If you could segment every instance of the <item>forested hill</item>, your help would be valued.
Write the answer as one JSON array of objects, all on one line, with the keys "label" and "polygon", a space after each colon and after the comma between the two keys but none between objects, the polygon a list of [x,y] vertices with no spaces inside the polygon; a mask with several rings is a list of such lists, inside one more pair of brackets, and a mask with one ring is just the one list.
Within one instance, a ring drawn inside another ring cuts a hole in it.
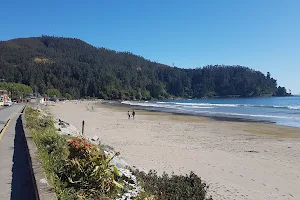
[{"label": "forested hill", "polygon": [[181,97],[186,98],[196,98],[222,96],[240,96],[244,97],[255,96],[268,96],[275,95],[282,96],[286,95],[285,88],[281,87],[277,88],[277,84],[275,79],[271,78],[269,73],[266,75],[260,72],[241,66],[224,66],[217,65],[194,69],[184,69],[173,67],[150,61],[140,56],[127,52],[118,52],[102,48],[97,48],[78,39],[43,36],[41,37],[16,39],[0,42],[0,78],[8,82],[22,83],[38,89],[38,92],[43,93],[48,89],[58,89],[63,94],[70,93],[74,98],[85,97],[98,97],[108,99],[141,99]]}]

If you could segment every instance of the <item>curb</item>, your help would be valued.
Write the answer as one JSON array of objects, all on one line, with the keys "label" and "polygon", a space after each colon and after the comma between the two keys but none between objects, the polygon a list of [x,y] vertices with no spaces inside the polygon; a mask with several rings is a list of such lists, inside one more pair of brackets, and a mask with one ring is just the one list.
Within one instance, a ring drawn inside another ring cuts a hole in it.
[{"label": "curb", "polygon": [[26,141],[28,160],[29,158],[29,166],[31,170],[31,175],[34,186],[36,196],[36,200],[57,200],[56,194],[53,188],[45,181],[43,180],[47,180],[44,171],[42,164],[39,158],[38,157],[38,150],[32,138],[29,133],[29,129],[25,126],[26,122],[24,115],[26,106],[25,106],[21,113],[21,119],[24,132],[25,141]]},{"label": "curb", "polygon": [[[12,118],[13,119],[18,113],[18,112],[9,119],[7,121],[3,127],[0,132],[0,141],[2,137],[3,136],[4,132],[8,125]],[[21,113],[23,113],[26,107],[26,105],[25,105],[22,110]]]}]

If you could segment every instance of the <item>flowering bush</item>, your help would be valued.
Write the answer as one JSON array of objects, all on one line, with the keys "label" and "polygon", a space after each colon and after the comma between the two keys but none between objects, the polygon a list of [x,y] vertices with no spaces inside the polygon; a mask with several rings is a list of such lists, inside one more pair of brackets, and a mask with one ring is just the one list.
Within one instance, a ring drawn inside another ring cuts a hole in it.
[{"label": "flowering bush", "polygon": [[70,152],[70,159],[74,159],[76,160],[78,158],[85,158],[91,154],[92,148],[93,147],[94,152],[95,150],[95,146],[90,144],[86,141],[84,139],[80,139],[76,138],[75,139],[66,141],[68,142],[68,144]]},{"label": "flowering bush", "polygon": [[[67,141],[70,153],[68,158],[64,166],[64,170],[59,174],[59,176],[63,182],[67,183],[66,187],[71,187],[75,189],[77,198],[92,198],[104,196],[115,196],[117,192],[122,189],[123,185],[115,180],[119,178],[119,174],[117,169],[109,163],[112,158],[108,156],[106,157],[104,153],[96,146],[91,144],[83,138],[76,138]],[[113,156],[117,156],[120,154],[117,153]]]}]

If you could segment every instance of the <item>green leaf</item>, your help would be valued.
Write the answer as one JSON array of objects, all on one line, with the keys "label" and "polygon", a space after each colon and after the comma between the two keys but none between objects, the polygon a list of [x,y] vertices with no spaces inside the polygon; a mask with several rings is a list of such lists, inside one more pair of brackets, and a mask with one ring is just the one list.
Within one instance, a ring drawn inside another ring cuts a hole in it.
[{"label": "green leaf", "polygon": [[119,188],[123,189],[124,188],[123,185],[122,185],[114,180],[113,179],[113,183]]},{"label": "green leaf", "polygon": [[115,165],[113,168],[114,172],[117,176],[120,176],[119,171]]},{"label": "green leaf", "polygon": [[69,176],[68,178],[69,182],[72,183],[78,183],[82,181],[73,181]]},{"label": "green leaf", "polygon": [[96,166],[94,170],[93,171],[94,174],[97,170],[98,172],[99,166]]}]

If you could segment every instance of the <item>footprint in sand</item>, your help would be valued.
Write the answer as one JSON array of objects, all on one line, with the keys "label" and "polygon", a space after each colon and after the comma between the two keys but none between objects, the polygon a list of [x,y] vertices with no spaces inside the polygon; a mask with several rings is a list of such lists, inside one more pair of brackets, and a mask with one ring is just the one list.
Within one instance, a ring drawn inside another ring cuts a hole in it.
[{"label": "footprint in sand", "polygon": [[243,175],[239,175],[242,177],[243,177]]},{"label": "footprint in sand", "polygon": [[278,191],[280,190],[278,188],[274,188]]},{"label": "footprint in sand", "polygon": [[262,185],[266,186],[263,182]]},{"label": "footprint in sand", "polygon": [[250,180],[254,181],[256,180],[252,179]]}]

